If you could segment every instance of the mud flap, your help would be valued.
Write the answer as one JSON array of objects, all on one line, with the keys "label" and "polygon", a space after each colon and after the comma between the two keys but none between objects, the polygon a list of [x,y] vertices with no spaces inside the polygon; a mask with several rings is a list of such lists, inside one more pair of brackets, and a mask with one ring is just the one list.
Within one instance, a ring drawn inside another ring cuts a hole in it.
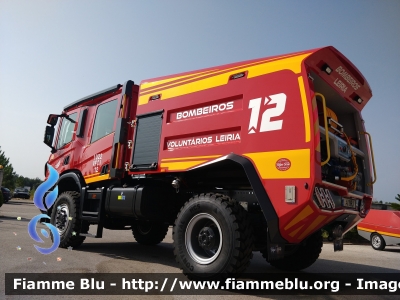
[{"label": "mud flap", "polygon": [[341,238],[337,238],[339,239],[335,239],[333,243],[334,247],[334,252],[339,251],[343,251],[343,239]]}]

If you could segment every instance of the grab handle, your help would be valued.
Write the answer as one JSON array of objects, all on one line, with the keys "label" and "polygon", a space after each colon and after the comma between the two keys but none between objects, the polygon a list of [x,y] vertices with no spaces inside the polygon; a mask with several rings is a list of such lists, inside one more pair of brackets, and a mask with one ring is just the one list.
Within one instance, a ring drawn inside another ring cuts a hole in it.
[{"label": "grab handle", "polygon": [[323,106],[323,115],[325,131],[325,135],[327,152],[327,158],[325,161],[321,162],[321,166],[322,166],[329,162],[330,158],[330,150],[329,137],[328,124],[326,115],[326,103],[325,98],[322,94],[318,93],[315,93],[315,96],[317,96],[321,97]]},{"label": "grab handle", "polygon": [[373,167],[374,179],[372,182],[368,183],[369,186],[371,186],[375,183],[377,179],[376,170],[374,159],[374,154],[373,150],[372,141],[371,135],[367,132],[360,132],[360,134],[363,134],[368,136],[369,142],[371,153],[372,163]]}]

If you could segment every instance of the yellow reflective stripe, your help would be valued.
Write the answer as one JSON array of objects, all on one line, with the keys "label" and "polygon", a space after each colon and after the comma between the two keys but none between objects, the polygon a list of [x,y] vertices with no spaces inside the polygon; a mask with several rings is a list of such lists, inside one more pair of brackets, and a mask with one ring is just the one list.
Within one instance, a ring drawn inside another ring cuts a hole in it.
[{"label": "yellow reflective stripe", "polygon": [[[228,81],[226,74],[217,75],[193,82],[188,83],[174,87],[168,88],[161,91],[157,91],[157,93],[162,93],[162,100],[164,100],[175,97],[187,94],[204,90],[214,87],[225,85]],[[149,95],[144,95],[139,97],[139,105],[146,104],[149,100]]]},{"label": "yellow reflective stripe", "polygon": [[400,238],[400,234],[396,234],[383,231],[375,230],[368,229],[363,227],[357,226],[357,229],[360,230],[368,232],[376,232],[382,235],[390,236],[392,237],[396,237]]},{"label": "yellow reflective stripe", "polygon": [[327,217],[323,215],[319,215],[311,224],[307,229],[302,232],[302,234],[297,238],[301,240],[302,239],[309,233]]},{"label": "yellow reflective stripe", "polygon": [[92,175],[91,177],[91,175],[83,177],[85,178],[85,182],[87,183],[91,183],[99,181],[106,180],[110,178],[108,173],[104,175],[94,176]]},{"label": "yellow reflective stripe", "polygon": [[291,221],[291,222],[285,226],[284,230],[286,230],[290,228],[304,219],[310,215],[314,212],[312,208],[308,205]]},{"label": "yellow reflective stripe", "polygon": [[[283,55],[278,57],[262,60],[241,65],[242,66],[235,66],[230,68],[222,69],[214,69],[201,72],[186,74],[188,75],[179,76],[162,80],[151,82],[145,82],[141,84],[141,95],[142,92],[147,94],[149,90],[150,91],[159,88],[162,84],[172,82],[164,86],[163,87],[169,86],[175,84],[177,84],[203,76],[208,75],[214,74],[220,72],[224,72],[231,71],[249,66],[279,59],[286,57],[294,56],[292,54]],[[171,81],[177,81],[176,83]],[[184,79],[180,81],[179,79]]]},{"label": "yellow reflective stripe", "polygon": [[[276,58],[272,61],[268,60],[267,62],[251,66],[245,66],[238,69],[234,68],[236,73],[248,71],[248,75],[247,78],[251,78],[283,70],[290,70],[297,74],[301,72],[301,64],[302,60],[311,54],[311,53],[304,54],[295,56],[276,60]],[[185,84],[156,91],[163,94],[161,100],[165,100],[171,98],[188,94],[224,85],[228,83],[228,79],[227,74],[233,72],[229,69],[224,72],[224,73],[198,80],[194,82],[190,82]],[[148,103],[149,99],[149,95],[141,95],[139,99],[138,105],[142,105]]]},{"label": "yellow reflective stripe", "polygon": [[293,237],[305,226],[303,225],[299,227],[295,230],[290,233],[289,236]]},{"label": "yellow reflective stripe", "polygon": [[305,58],[311,54],[311,53],[304,54],[295,56],[287,58],[276,60],[248,68],[248,74],[247,78],[251,78],[283,70],[290,70],[296,74],[301,73],[301,63]]},{"label": "yellow reflective stripe", "polygon": [[[267,152],[247,153],[242,155],[249,157],[254,163],[262,179],[272,179],[295,178],[310,178],[310,149],[300,149],[296,150],[275,151]],[[281,158],[285,158],[290,160],[291,164],[290,168],[286,171],[282,171],[278,170],[276,166],[276,162]]]},{"label": "yellow reflective stripe", "polygon": [[153,90],[158,87],[158,86],[163,84],[181,79],[185,79],[192,76],[198,77],[196,76],[203,76],[208,73],[212,73],[211,74],[217,70],[214,69],[212,70],[210,70],[197,73],[192,73],[187,75],[179,76],[162,80],[155,81],[151,82],[145,82],[140,84],[141,89],[149,89],[144,92],[146,92],[149,90]]},{"label": "yellow reflective stripe", "polygon": [[308,142],[310,141],[310,122],[308,105],[305,90],[303,78],[302,76],[299,76],[298,79],[302,103],[303,111],[305,126],[305,141]]},{"label": "yellow reflective stripe", "polygon": [[198,160],[200,161],[196,161],[178,162],[162,162],[160,165],[161,168],[168,168],[169,171],[181,170],[185,170],[200,164],[207,162],[207,160]]}]

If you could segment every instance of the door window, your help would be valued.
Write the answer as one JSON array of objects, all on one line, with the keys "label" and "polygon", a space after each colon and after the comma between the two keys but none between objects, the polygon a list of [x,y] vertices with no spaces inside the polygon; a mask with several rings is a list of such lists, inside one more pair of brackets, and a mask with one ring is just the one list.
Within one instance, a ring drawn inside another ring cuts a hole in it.
[{"label": "door window", "polygon": [[[60,133],[57,144],[57,149],[61,148],[65,145],[72,141],[74,130],[75,125],[77,117],[77,113],[74,113],[70,115],[69,114],[68,119],[64,116],[62,123]],[[74,121],[72,123],[71,119],[72,120]]]},{"label": "door window", "polygon": [[114,122],[116,112],[117,104],[117,100],[113,100],[106,103],[99,105],[97,109],[93,130],[91,139],[91,143],[92,143],[109,134],[113,132]]}]

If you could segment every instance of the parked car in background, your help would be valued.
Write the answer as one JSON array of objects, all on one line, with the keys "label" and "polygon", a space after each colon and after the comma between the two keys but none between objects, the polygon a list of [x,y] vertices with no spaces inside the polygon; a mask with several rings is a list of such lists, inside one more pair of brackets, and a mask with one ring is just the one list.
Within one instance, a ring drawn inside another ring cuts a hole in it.
[{"label": "parked car in background", "polygon": [[11,194],[10,190],[4,187],[1,187],[1,191],[3,195],[4,203],[7,203],[11,198]]},{"label": "parked car in background", "polygon": [[395,245],[400,244],[400,211],[384,210],[379,210],[371,209],[364,220],[357,225],[358,233],[361,236],[370,241],[372,248],[376,250],[383,250],[386,245]]},{"label": "parked car in background", "polygon": [[13,195],[13,198],[17,198],[28,199],[30,198],[30,194],[28,190],[24,188],[16,188]]}]

